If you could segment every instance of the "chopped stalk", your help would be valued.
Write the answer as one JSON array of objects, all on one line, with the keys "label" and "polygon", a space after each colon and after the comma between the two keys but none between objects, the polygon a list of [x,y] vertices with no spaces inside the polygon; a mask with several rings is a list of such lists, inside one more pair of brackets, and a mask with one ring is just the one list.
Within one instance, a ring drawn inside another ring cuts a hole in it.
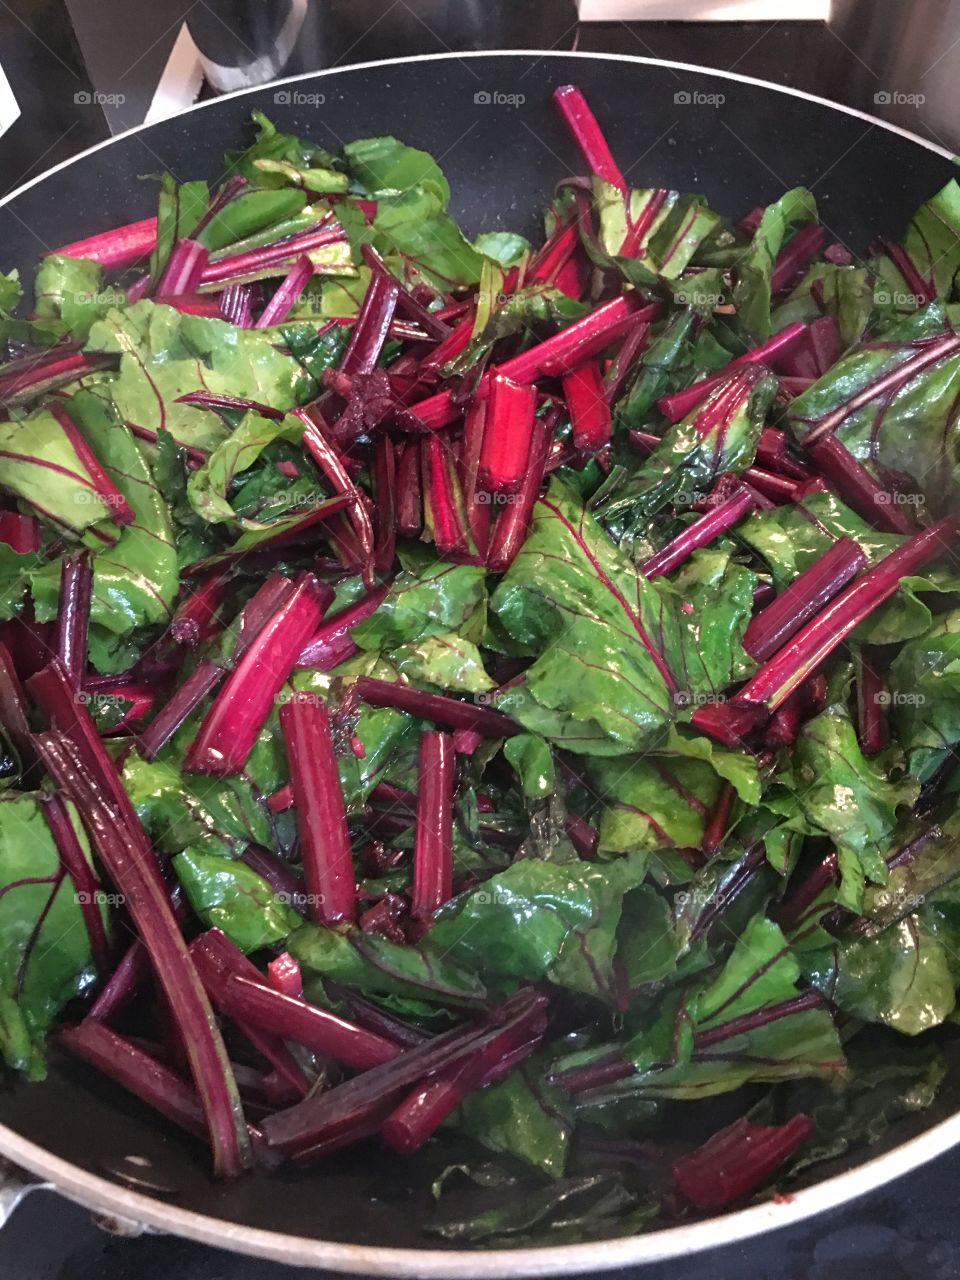
[{"label": "chopped stalk", "polygon": [[394,562],[396,545],[396,453],[394,443],[385,435],[377,441],[374,452],[372,475],[375,510],[375,522],[376,536],[374,566],[379,573],[390,572]]},{"label": "chopped stalk", "polygon": [[463,499],[456,471],[456,460],[446,440],[434,433],[421,443],[422,483],[426,529],[431,534],[438,553],[442,556],[462,557],[469,551],[469,538]]},{"label": "chopped stalk", "polygon": [[876,528],[892,532],[910,535],[917,529],[907,515],[905,509],[898,501],[898,495],[884,490],[842,442],[832,435],[826,435],[810,446],[809,452],[814,462],[844,502]]},{"label": "chopped stalk", "polygon": [[311,573],[298,575],[293,591],[258,635],[233,670],[208,711],[188,752],[185,764],[186,771],[226,776],[240,773],[283,685],[291,673],[306,642],[314,631],[334,595],[330,588],[320,584]]},{"label": "chopped stalk", "polygon": [[803,337],[807,328],[805,324],[798,322],[788,325],[765,343],[733,359],[719,371],[683,390],[663,397],[657,402],[657,406],[670,424],[679,422],[703,401],[711,390],[722,382],[733,372],[747,364],[756,363],[771,364],[774,360],[790,351]]},{"label": "chopped stalk", "polygon": [[890,732],[886,711],[890,698],[887,688],[872,659],[861,651],[856,660],[856,688],[858,735],[861,749],[866,756],[880,754],[889,744]]},{"label": "chopped stalk", "polygon": [[93,585],[93,570],[88,553],[81,552],[64,559],[61,570],[57,620],[56,651],[68,679],[79,689],[86,669],[89,625]]},{"label": "chopped stalk", "polygon": [[330,670],[358,652],[358,648],[350,636],[349,631],[374,613],[389,591],[389,584],[384,584],[360,600],[328,618],[320,629],[307,641],[297,660],[296,666],[300,669]]},{"label": "chopped stalk", "polygon": [[570,413],[574,448],[584,455],[593,455],[610,442],[612,417],[598,361],[594,359],[565,375],[562,380],[563,395]]},{"label": "chopped stalk", "polygon": [[553,431],[557,418],[555,414],[545,419],[536,421],[521,486],[512,503],[500,511],[489,541],[486,564],[491,571],[502,572],[509,568],[525,540],[534,508],[543,480],[548,456],[551,448]]},{"label": "chopped stalk", "polygon": [[460,701],[449,696],[421,691],[402,683],[361,676],[356,682],[357,695],[370,705],[393,708],[451,729],[470,729],[490,738],[505,738],[520,732],[520,727],[503,714],[492,709]]},{"label": "chopped stalk", "polygon": [[699,1148],[674,1162],[673,1171],[678,1188],[691,1203],[704,1210],[718,1210],[749,1195],[765,1182],[775,1170],[812,1136],[815,1127],[805,1114],[799,1113],[783,1125],[757,1125],[742,1117],[715,1134]]},{"label": "chopped stalk", "polygon": [[401,287],[389,274],[374,271],[356,322],[353,327],[348,345],[339,364],[338,371],[347,376],[370,375],[376,367],[393,319]]},{"label": "chopped stalk", "polygon": [[305,880],[308,892],[310,913],[313,919],[327,924],[354,920],[356,915],[356,887],[350,840],[343,797],[327,708],[320,699],[296,696],[280,709],[280,718],[290,771]]},{"label": "chopped stalk", "polygon": [[554,101],[559,109],[591,172],[624,192],[628,190],[626,182],[615,161],[598,123],[581,90],[576,85],[567,85],[556,88],[553,95]]},{"label": "chopped stalk", "polygon": [[899,589],[902,578],[913,574],[946,551],[960,528],[960,517],[948,517],[913,537],[902,546],[881,560],[837,596],[766,663],[737,695],[736,702],[745,707],[763,705],[772,712],[828,657],[853,629]]},{"label": "chopped stalk", "polygon": [[[141,841],[118,819],[108,795],[85,770],[82,755],[60,734],[40,734],[36,739],[39,754],[58,785],[72,797],[103,865],[118,891],[124,895],[125,906],[146,948],[189,1059],[190,1069],[201,1102],[213,1150],[215,1171],[222,1176],[237,1175],[249,1162],[249,1143],[240,1102],[225,1049],[211,1009],[189,955],[161,879],[149,872],[140,853]],[[142,829],[134,814],[135,828]]]},{"label": "chopped stalk", "polygon": [[200,1138],[205,1136],[204,1114],[196,1090],[176,1072],[153,1057],[131,1040],[112,1030],[99,1020],[88,1018],[77,1026],[63,1029],[56,1036],[57,1043],[74,1056],[84,1061],[161,1114],[175,1125]]},{"label": "chopped stalk", "polygon": [[744,636],[744,648],[757,662],[765,662],[802,626],[813,617],[867,565],[867,559],[861,548],[852,538],[844,537],[837,540],[823,556],[795,579],[783,592],[751,619]]},{"label": "chopped stalk", "polygon": [[314,266],[308,257],[302,255],[296,261],[263,310],[254,327],[263,328],[282,323],[299,299],[314,273]]},{"label": "chopped stalk", "polygon": [[[636,295],[626,293],[604,304],[591,313],[524,352],[492,367],[483,375],[476,392],[482,398],[488,395],[492,378],[498,375],[522,384],[530,384],[545,374],[563,372],[574,351],[577,363],[597,355],[617,336],[622,336],[634,325],[653,318],[661,312],[659,304],[643,305]],[[444,390],[429,398],[411,405],[409,413],[414,416],[421,429],[434,430],[455,421],[461,412],[451,390]]]},{"label": "chopped stalk", "polygon": [[156,246],[158,218],[152,217],[116,228],[63,246],[50,252],[57,255],[94,261],[107,268],[121,268],[149,255]]},{"label": "chopped stalk", "polygon": [[401,537],[414,538],[419,536],[423,527],[423,499],[421,473],[421,449],[419,441],[411,440],[405,444],[398,464],[397,481],[397,532]]},{"label": "chopped stalk", "polygon": [[365,1071],[396,1058],[401,1050],[390,1041],[351,1023],[324,1009],[275,990],[259,981],[259,972],[256,979],[235,972],[226,979],[221,1004],[224,1012],[244,1023],[252,1024],[358,1071]]},{"label": "chopped stalk", "polygon": [[521,485],[530,449],[536,412],[537,396],[535,388],[529,385],[521,385],[504,376],[494,376],[490,382],[479,468],[480,479],[486,489],[498,492],[514,493]]},{"label": "chopped stalk", "polygon": [[452,737],[448,734],[434,729],[421,734],[419,756],[417,817],[411,913],[417,918],[427,919],[453,895],[453,808],[456,768]]},{"label": "chopped stalk", "polygon": [[639,571],[648,579],[668,574],[685,562],[695,550],[709,545],[720,535],[738,523],[755,505],[753,494],[747,486],[738,485],[736,491],[694,521],[662,549],[646,560]]},{"label": "chopped stalk", "polygon": [[171,297],[195,293],[200,284],[209,258],[208,250],[202,245],[191,239],[181,239],[174,247],[157,287],[157,293]]},{"label": "chopped stalk", "polygon": [[484,436],[488,402],[474,399],[467,410],[459,458],[459,472],[461,489],[470,535],[479,555],[485,556],[488,548],[491,519],[491,504],[488,494],[481,488],[478,475]]},{"label": "chopped stalk", "polygon": [[139,738],[139,750],[144,759],[152,761],[195,709],[220,681],[224,674],[224,669],[208,659],[202,659],[192,673],[175,692]]}]

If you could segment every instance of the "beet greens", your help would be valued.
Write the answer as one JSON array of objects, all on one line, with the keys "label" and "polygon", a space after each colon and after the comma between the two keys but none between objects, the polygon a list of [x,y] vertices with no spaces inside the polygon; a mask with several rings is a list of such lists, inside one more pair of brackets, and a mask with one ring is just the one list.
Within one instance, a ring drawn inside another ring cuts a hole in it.
[{"label": "beet greens", "polygon": [[[582,92],[565,85],[554,92],[574,171],[557,185],[536,244],[503,230],[468,238],[449,212],[450,188],[434,158],[389,136],[357,140],[335,155],[256,116],[256,136],[216,186],[161,180],[157,216],[67,245],[41,260],[30,318],[18,316],[19,279],[0,275],[0,765],[0,1060],[30,1079],[42,1078],[46,1037],[211,1149],[215,1173],[327,1160],[356,1142],[404,1153],[443,1199],[452,1169],[485,1183],[490,1207],[467,1222],[433,1222],[441,1238],[479,1243],[611,1235],[742,1204],[934,1097],[943,1071],[933,1030],[956,1015],[960,626],[958,475],[960,189],[954,181],[920,209],[901,243],[884,234],[863,259],[829,241],[810,192],[797,188],[767,208],[711,210],[703,193],[631,187]],[[700,1103],[689,1132],[674,1122],[686,1102],[723,1095],[723,1125]]]}]

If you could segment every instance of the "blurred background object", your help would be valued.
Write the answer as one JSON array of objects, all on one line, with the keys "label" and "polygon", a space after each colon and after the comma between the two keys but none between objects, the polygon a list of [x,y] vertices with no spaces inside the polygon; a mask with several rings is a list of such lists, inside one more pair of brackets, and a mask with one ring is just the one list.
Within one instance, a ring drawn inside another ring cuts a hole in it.
[{"label": "blurred background object", "polygon": [[853,51],[850,92],[856,94],[865,108],[910,129],[915,129],[918,116],[925,127],[944,146],[960,150],[960,4],[955,0],[833,0],[832,29]]},{"label": "blurred background object", "polygon": [[[0,0],[0,60],[11,90],[0,89],[0,189],[102,136],[179,112],[204,97],[319,69],[384,58],[491,49],[583,50],[675,59],[760,77],[818,94],[882,117],[948,146],[960,147],[960,115],[955,108],[960,62],[960,0],[226,0]],[[13,125],[11,98],[25,100]]]}]

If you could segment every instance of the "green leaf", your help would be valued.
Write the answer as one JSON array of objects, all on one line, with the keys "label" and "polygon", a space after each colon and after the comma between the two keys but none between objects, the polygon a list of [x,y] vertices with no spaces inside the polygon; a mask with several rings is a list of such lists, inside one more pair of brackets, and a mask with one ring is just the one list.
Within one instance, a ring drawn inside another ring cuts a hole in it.
[{"label": "green leaf", "polygon": [[[264,522],[242,518],[227,499],[237,476],[250,470],[269,446],[281,440],[299,444],[303,435],[303,424],[293,416],[277,422],[252,411],[244,414],[230,436],[217,447],[202,466],[190,475],[187,485],[187,497],[194,511],[208,522],[229,524],[233,527],[257,532],[262,530]],[[289,489],[289,479],[284,482]]]},{"label": "green leaf", "polygon": [[388,651],[433,637],[454,633],[463,634],[465,626],[483,607],[485,599],[485,571],[481,566],[457,565],[425,557],[415,556],[407,561],[408,567],[397,575],[387,596],[372,616],[350,632],[355,643],[363,649]]},{"label": "green leaf", "polygon": [[207,211],[209,196],[207,185],[200,180],[179,184],[171,173],[164,173],[161,178],[158,208],[158,220],[157,241],[150,259],[150,276],[154,286],[158,283],[166,266],[172,250],[177,241],[190,236],[197,224]]},{"label": "green leaf", "polygon": [[176,401],[181,395],[201,389],[253,400],[286,412],[316,395],[316,384],[296,359],[280,351],[268,331],[240,328],[219,320],[176,312],[173,308],[144,300],[122,311],[113,310],[93,325],[87,350],[120,355],[119,374],[106,385],[122,418],[154,431],[168,431],[178,443],[212,450],[229,434],[216,413]]},{"label": "green leaf", "polygon": [[953,610],[936,618],[926,633],[905,643],[892,662],[889,673],[887,697],[898,740],[906,752],[910,773],[922,781],[932,775],[954,745],[960,742],[960,611]]},{"label": "green leaf", "polygon": [[[540,655],[527,671],[525,688],[542,707],[587,726],[598,726],[625,751],[642,749],[667,723],[675,709],[663,672],[663,661],[641,619],[653,614],[660,594],[637,573],[565,486],[554,478],[546,497],[536,504],[530,534],[493,596],[492,606],[498,620],[523,652]],[[530,730],[552,738],[558,734],[511,698],[507,710]],[[572,726],[567,743],[575,749],[590,750],[589,744],[575,747],[576,731]]]},{"label": "green leaf", "polygon": [[879,935],[868,939],[843,940],[830,952],[813,953],[806,959],[808,979],[844,1012],[868,1022],[881,1022],[906,1035],[917,1035],[943,1022],[955,1007],[955,979],[947,952],[921,914],[913,912]]},{"label": "green leaf", "polygon": [[556,984],[611,1000],[616,934],[624,894],[642,881],[645,859],[640,855],[606,863],[548,863],[533,859],[523,859],[441,909],[428,936],[429,949],[500,981],[506,991],[519,980],[537,981],[547,976]]},{"label": "green leaf", "polygon": [[442,689],[479,694],[494,688],[494,682],[485,671],[482,656],[476,645],[454,632],[446,635],[429,636],[390,651],[387,658],[400,674],[413,683],[432,685]]},{"label": "green leaf", "polygon": [[556,791],[556,780],[553,756],[550,748],[544,739],[534,734],[518,734],[505,741],[503,748],[504,756],[519,775],[523,792],[528,799],[541,800],[550,796]]},{"label": "green leaf", "polygon": [[376,935],[315,925],[303,925],[288,939],[288,949],[308,975],[318,979],[331,979],[377,998],[403,997],[437,1005],[472,1005],[484,1001],[485,989],[478,974],[458,964],[454,957],[406,945],[397,944]]},{"label": "green leaf", "polygon": [[86,342],[92,323],[112,308],[127,306],[127,298],[122,288],[103,286],[101,279],[101,267],[94,261],[51,254],[42,259],[37,271],[35,286],[36,299],[35,316],[62,320],[73,341]]},{"label": "green leaf", "polygon": [[337,163],[328,151],[305,139],[281,133],[263,113],[255,110],[251,115],[257,131],[256,141],[246,150],[228,152],[225,158],[227,173],[243,176],[256,187],[279,188],[286,185],[288,179],[283,172],[271,172],[257,163],[264,160],[277,161],[298,170],[315,168],[330,169]]},{"label": "green leaf", "polygon": [[960,184],[952,178],[942,190],[922,205],[914,216],[903,239],[903,247],[923,279],[934,284],[937,296],[947,301],[955,295],[957,274],[960,269]]},{"label": "green leaf", "polygon": [[3,455],[3,486],[42,515],[76,534],[110,517],[111,509],[97,491],[93,480],[56,418],[48,410],[40,409],[19,420],[0,423],[0,449]]},{"label": "green leaf", "polygon": [[[0,1056],[10,1067],[38,1079],[44,1075],[42,1039],[68,1001],[90,987],[95,978],[88,933],[73,881],[61,872],[58,850],[35,795],[24,793],[0,796]],[[90,859],[88,842],[71,805],[67,807],[70,818],[84,855]]]},{"label": "green leaf", "polygon": [[750,345],[762,342],[771,337],[771,279],[777,256],[796,230],[803,224],[817,221],[817,209],[814,197],[806,188],[796,188],[785,193],[778,201],[767,207],[748,247],[735,256],[734,265],[736,280],[732,294],[739,324]]},{"label": "green leaf", "polygon": [[503,231],[481,233],[475,238],[474,247],[483,256],[491,259],[503,267],[516,266],[531,247],[526,238],[513,232]]},{"label": "green leaf", "polygon": [[753,594],[757,579],[752,571],[734,562],[730,552],[719,547],[698,549],[672,579],[662,576],[652,580],[653,600],[646,594],[641,598],[642,618],[649,634],[653,636],[679,686],[673,696],[676,707],[693,709],[708,702],[723,701],[723,690],[752,673],[756,666],[742,648],[742,639],[753,612]]},{"label": "green leaf", "polygon": [[218,210],[195,238],[212,253],[224,249],[302,213],[306,205],[306,197],[303,192],[292,189],[252,190],[235,197]]},{"label": "green leaf", "polygon": [[651,517],[671,503],[688,507],[708,491],[721,472],[742,472],[753,462],[762,426],[776,390],[776,379],[763,376],[738,399],[722,417],[711,409],[710,401],[695,408],[683,421],[669,428],[653,452],[632,471],[616,466],[591,501],[591,506],[615,540],[639,536],[648,530]]},{"label": "green leaf", "polygon": [[419,186],[436,195],[440,209],[446,209],[450,196],[449,185],[435,160],[428,153],[406,145],[391,136],[353,140],[343,148],[343,155],[351,176],[363,189],[364,194],[372,199],[380,199],[383,195],[402,194]]},{"label": "green leaf", "polygon": [[868,760],[860,749],[855,728],[846,715],[830,709],[803,725],[794,749],[795,785],[800,808],[809,822],[834,842],[840,855],[847,853],[851,858],[841,860],[843,874],[840,901],[850,909],[859,912],[864,878],[883,883],[887,877],[886,857],[897,822],[897,810],[901,805],[912,806],[920,789],[914,780],[892,781],[888,778],[891,762],[881,757]]},{"label": "green leaf", "polygon": [[[112,480],[134,512],[134,520],[122,529],[115,545],[98,548],[93,557],[94,580],[90,622],[115,636],[125,636],[140,627],[168,622],[178,591],[177,558],[167,505],[142,454],[141,447],[99,392],[79,391],[68,403],[75,423]],[[34,600],[39,618],[54,617],[59,590],[60,563],[53,562],[34,581]]]},{"label": "green leaf", "polygon": [[[960,429],[952,407],[960,394],[960,353],[946,349],[943,357],[915,375],[905,375],[900,386],[893,382],[899,366],[918,355],[916,341],[950,336],[941,303],[936,303],[899,323],[879,341],[867,343],[849,353],[789,405],[789,424],[800,440],[827,417],[838,423],[833,434],[888,488],[888,476],[895,476],[900,488],[913,489],[932,514],[945,514],[955,509],[957,501],[957,460],[960,455]],[[855,397],[867,397],[861,408],[851,407]]]},{"label": "green leaf", "polygon": [[712,765],[704,761],[648,754],[623,758],[591,760],[589,773],[592,788],[600,800],[599,848],[610,853],[644,849],[654,851],[666,848],[698,849],[702,846],[705,827],[722,787],[722,782]]},{"label": "green leaf", "polygon": [[572,1108],[568,1094],[544,1081],[535,1059],[514,1071],[500,1083],[471,1093],[464,1100],[456,1121],[458,1128],[494,1152],[515,1157],[550,1177],[559,1178],[564,1172],[573,1124]]},{"label": "green leaf", "polygon": [[429,1223],[426,1232],[449,1242],[467,1244],[561,1244],[641,1231],[659,1213],[659,1202],[652,1196],[643,1199],[625,1186],[621,1174],[604,1172],[585,1174],[561,1180],[523,1195],[504,1195],[502,1189],[496,1193],[499,1204],[467,1220]]},{"label": "green leaf", "polygon": [[303,923],[300,915],[275,889],[242,862],[188,848],[172,859],[174,868],[192,909],[206,926],[220,928],[243,952],[251,952],[281,942]]}]

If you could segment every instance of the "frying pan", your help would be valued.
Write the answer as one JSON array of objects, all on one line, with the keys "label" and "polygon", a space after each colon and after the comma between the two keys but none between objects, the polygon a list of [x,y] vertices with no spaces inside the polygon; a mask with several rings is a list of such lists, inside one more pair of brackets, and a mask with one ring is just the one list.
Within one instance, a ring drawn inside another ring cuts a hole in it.
[{"label": "frying pan", "polygon": [[[701,190],[721,213],[735,217],[801,183],[814,189],[831,236],[860,252],[875,234],[899,236],[917,205],[954,174],[949,153],[862,114],[772,84],[689,65],[618,56],[509,52],[394,60],[308,75],[217,100],[167,122],[137,129],[85,152],[0,202],[0,258],[5,269],[16,265],[28,280],[36,257],[47,249],[154,212],[155,185],[140,178],[167,169],[181,179],[219,176],[224,149],[242,143],[252,109],[265,110],[281,128],[335,148],[348,139],[391,132],[436,155],[450,179],[455,211],[470,234],[507,226],[536,236],[539,212],[557,180],[580,164],[549,100],[554,86],[574,81],[583,87],[629,180],[635,185]],[[307,1171],[253,1174],[226,1186],[209,1177],[205,1152],[81,1065],[54,1058],[45,1084],[0,1086],[0,1153],[25,1173],[9,1180],[5,1200],[11,1205],[32,1178],[115,1220],[289,1263],[387,1276],[524,1276],[588,1271],[675,1257],[742,1239],[843,1203],[903,1174],[960,1142],[960,1062],[937,1106],[897,1128],[866,1157],[819,1168],[816,1181],[785,1199],[646,1235],[580,1245],[476,1252],[424,1247],[423,1223],[432,1211],[428,1193],[409,1188],[409,1166],[373,1148],[346,1153]],[[450,1213],[469,1212],[469,1192],[454,1192]]]}]

